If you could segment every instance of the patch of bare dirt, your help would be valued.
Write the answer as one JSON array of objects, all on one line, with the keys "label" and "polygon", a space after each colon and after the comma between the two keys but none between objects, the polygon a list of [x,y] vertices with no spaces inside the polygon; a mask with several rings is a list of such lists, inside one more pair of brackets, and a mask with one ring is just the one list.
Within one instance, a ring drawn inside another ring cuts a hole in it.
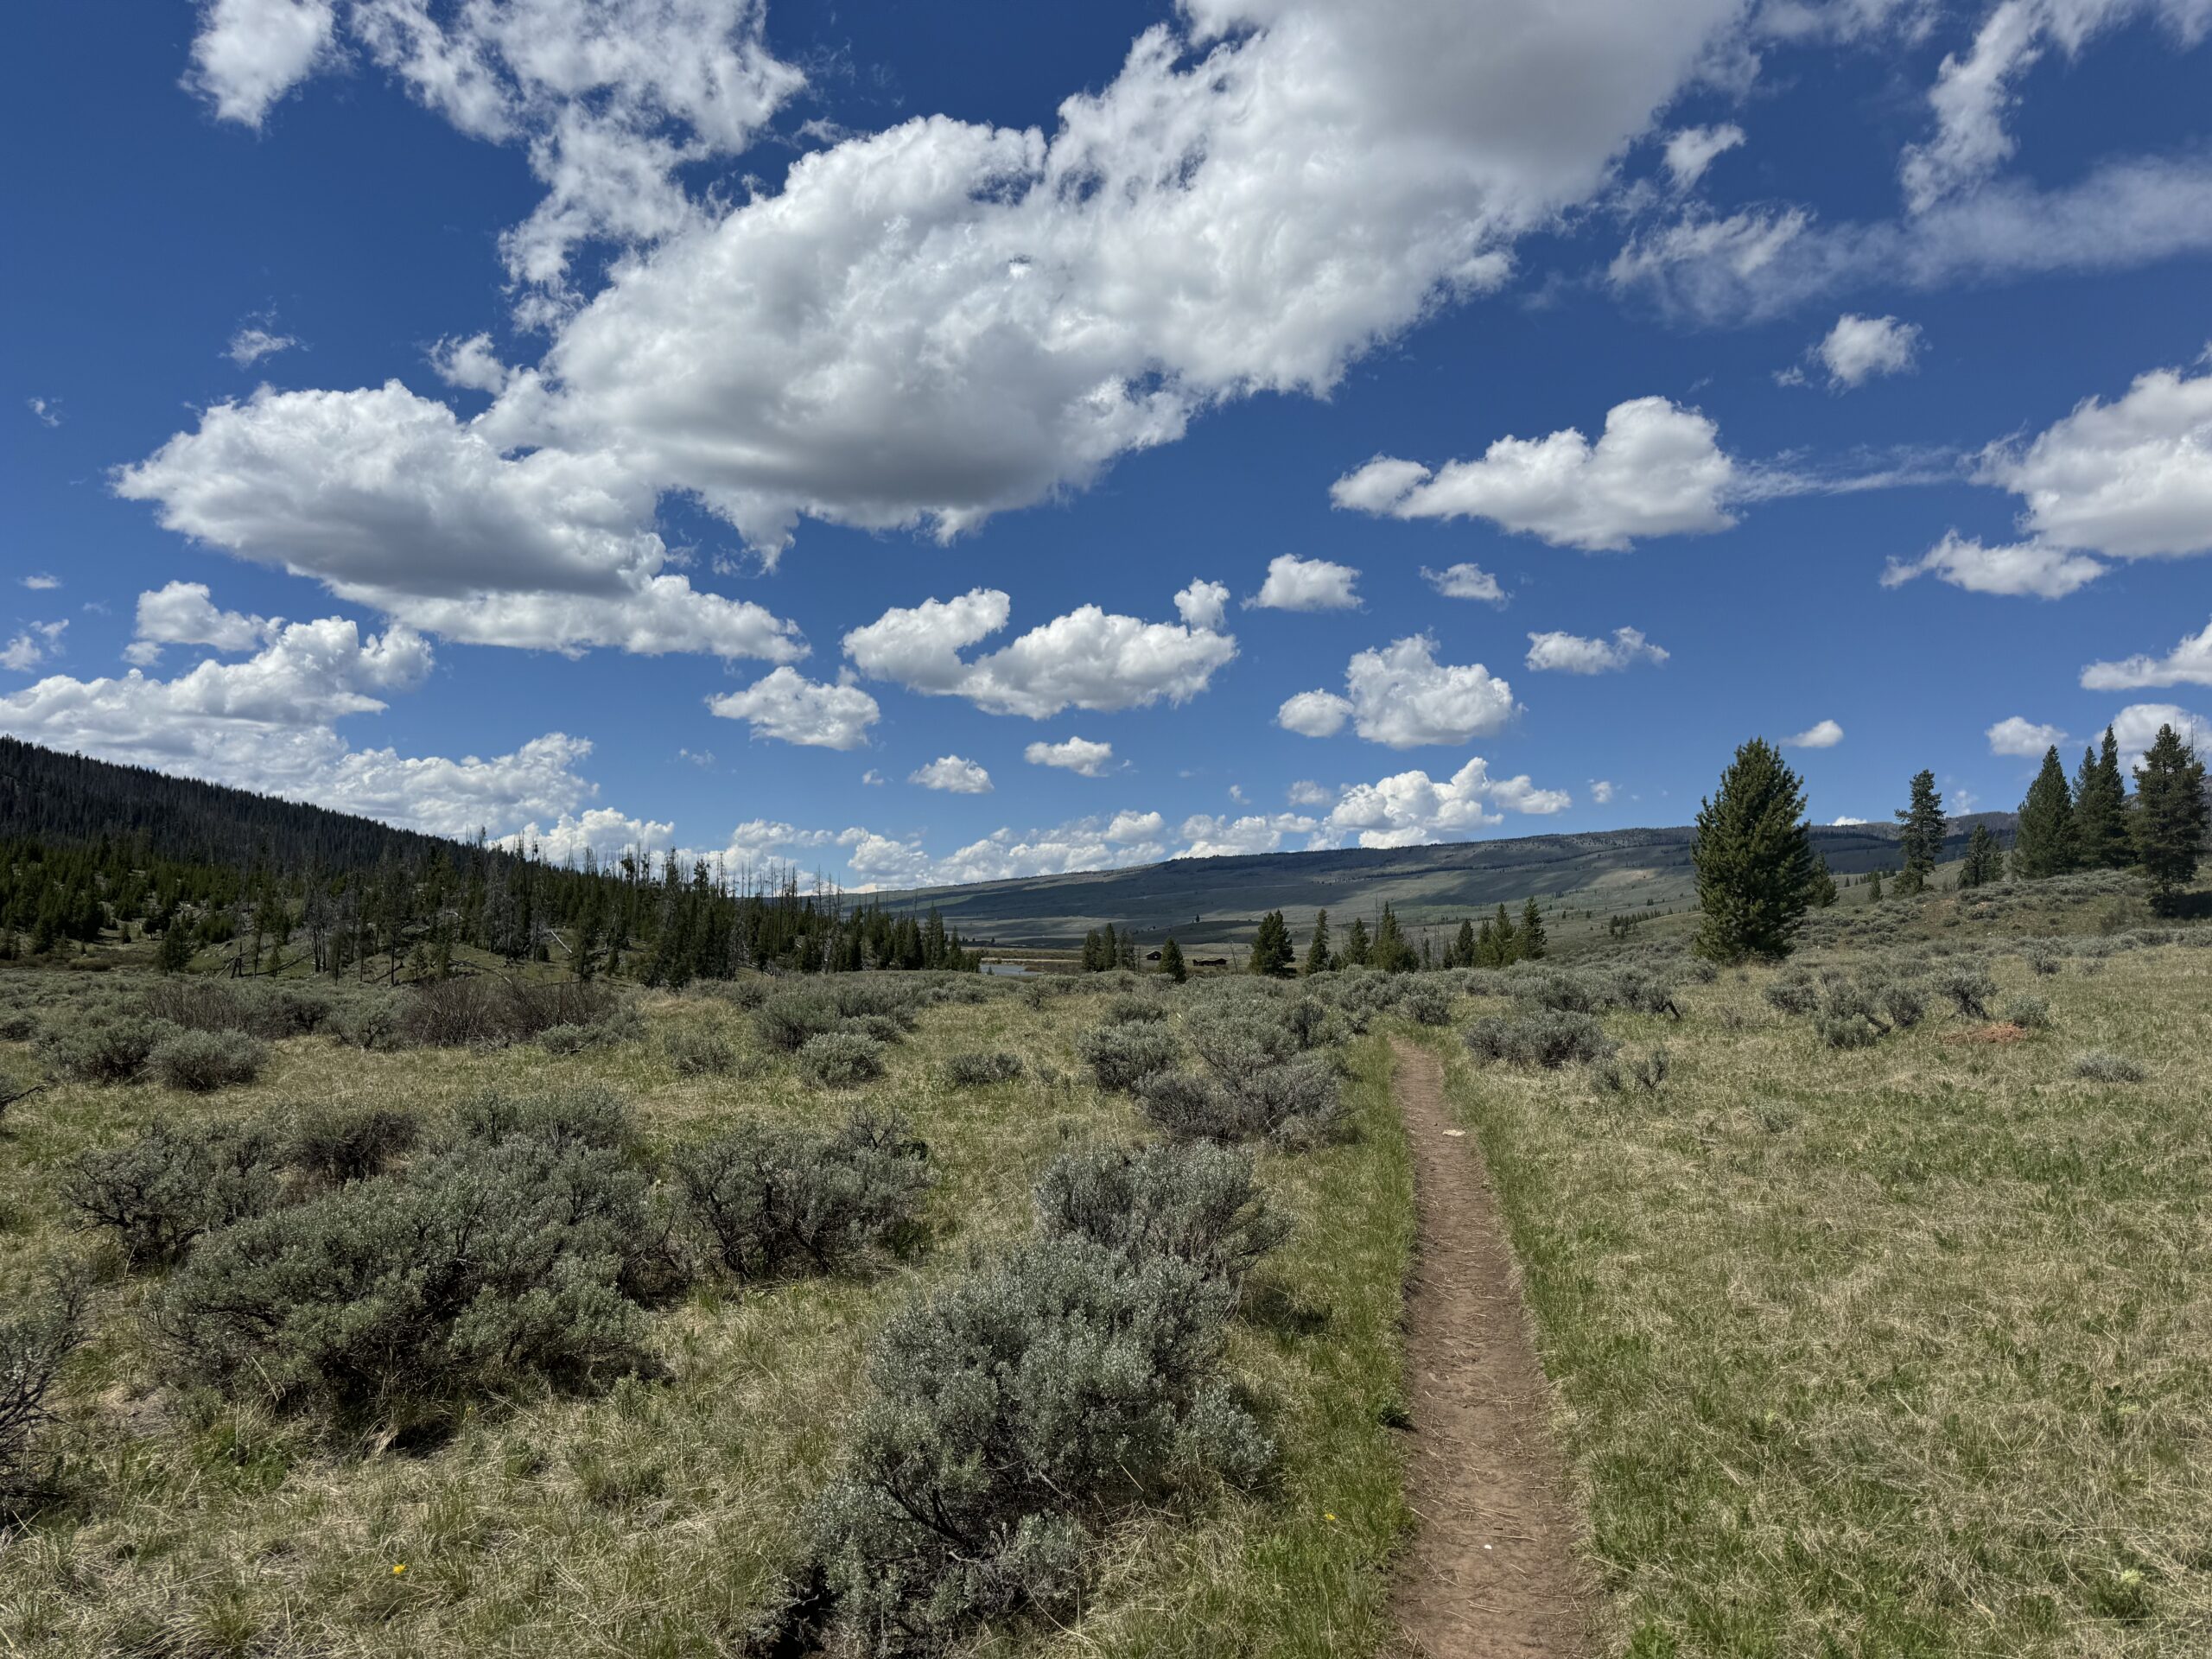
[{"label": "patch of bare dirt", "polygon": [[2005,1045],[2026,1040],[2030,1034],[2026,1028],[2014,1024],[1999,1022],[1945,1034],[1942,1040],[1950,1045]]},{"label": "patch of bare dirt", "polygon": [[1476,1142],[1453,1126],[1445,1103],[1440,1062],[1425,1049],[1397,1044],[1395,1088],[1414,1149],[1418,1219],[1417,1255],[1407,1306],[1413,1426],[1408,1494],[1420,1523],[1393,1599],[1404,1659],[1582,1658],[1592,1651],[1589,1595],[1573,1548],[1578,1524],[1564,1460],[1548,1430],[1549,1389],[1531,1342],[1510,1246]]}]

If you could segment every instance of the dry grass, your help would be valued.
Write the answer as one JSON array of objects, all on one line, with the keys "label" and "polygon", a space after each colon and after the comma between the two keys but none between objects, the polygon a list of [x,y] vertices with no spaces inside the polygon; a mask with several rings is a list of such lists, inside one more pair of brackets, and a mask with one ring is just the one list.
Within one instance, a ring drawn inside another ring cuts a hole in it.
[{"label": "dry grass", "polygon": [[[1667,1044],[1675,1065],[1658,1096],[1599,1094],[1586,1074],[1478,1071],[1446,1036],[1456,1108],[1482,1138],[1506,1204],[1612,1604],[1611,1650],[1637,1656],[2172,1656],[2212,1649],[2212,951],[2171,947],[2130,951],[2034,980],[2056,1028],[1983,1042],[1940,1018],[1865,1050],[1840,1052],[1764,1003],[1762,972],[1689,989],[1684,1025],[1608,1015],[1624,1045]],[[2144,1062],[2148,1081],[2134,1086],[2080,1080],[2070,1060],[2085,1046]],[[2007,995],[2031,988],[2028,966],[2008,957],[1996,969]]]},{"label": "dry grass", "polygon": [[[652,1138],[678,1141],[741,1111],[826,1118],[856,1096],[903,1111],[930,1145],[940,1182],[929,1200],[926,1248],[862,1281],[807,1281],[748,1293],[708,1286],[653,1320],[668,1381],[621,1383],[602,1395],[487,1401],[435,1446],[331,1445],[311,1422],[168,1387],[135,1318],[149,1286],[108,1266],[96,1306],[99,1334],[66,1375],[63,1498],[0,1544],[0,1651],[62,1655],[637,1656],[728,1654],[802,1541],[801,1516],[838,1456],[870,1338],[894,1306],[1029,1226],[1029,1185],[1058,1151],[1084,1138],[1139,1139],[1136,1114],[1089,1086],[1070,1039],[1098,1015],[1092,997],[1027,1001],[1013,994],[927,1011],[880,1082],[843,1096],[805,1087],[788,1056],[760,1053],[743,1014],[712,999],[647,998],[645,1038],[558,1058],[535,1049],[359,1053],[319,1037],[281,1041],[257,1084],[196,1098],[143,1087],[57,1086],[16,1107],[0,1135],[0,1291],[20,1295],[54,1255],[97,1249],[65,1228],[53,1176],[79,1148],[127,1137],[157,1116],[252,1115],[294,1102],[406,1103],[435,1116],[477,1090],[603,1081],[627,1095]],[[1370,1650],[1380,1634],[1381,1564],[1406,1522],[1388,1421],[1400,1397],[1395,1306],[1411,1231],[1409,1179],[1378,1042],[1356,1051],[1357,1141],[1298,1158],[1267,1157],[1264,1179],[1300,1228],[1235,1340],[1234,1363],[1284,1453],[1271,1490],[1141,1522],[1115,1540],[1085,1618],[1066,1632],[1022,1625],[982,1637],[989,1653],[1335,1655]],[[734,1076],[679,1077],[665,1054],[665,1033],[683,1023],[713,1030],[741,1053]],[[979,1048],[1020,1054],[1028,1075],[1014,1084],[957,1091],[941,1081],[947,1056]]]}]

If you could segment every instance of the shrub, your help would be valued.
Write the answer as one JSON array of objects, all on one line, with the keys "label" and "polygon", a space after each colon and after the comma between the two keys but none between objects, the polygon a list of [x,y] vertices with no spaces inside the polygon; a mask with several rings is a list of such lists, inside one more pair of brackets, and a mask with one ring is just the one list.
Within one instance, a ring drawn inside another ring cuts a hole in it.
[{"label": "shrub", "polygon": [[1099,1086],[1109,1090],[1131,1090],[1146,1077],[1173,1066],[1181,1047],[1174,1033],[1164,1026],[1149,1023],[1094,1027],[1078,1034],[1076,1044],[1077,1054],[1090,1066]]},{"label": "shrub", "polygon": [[1880,1041],[1884,1032],[1862,1014],[1832,1014],[1821,1016],[1817,1028],[1824,1043],[1833,1049],[1853,1049],[1874,1046]]},{"label": "shrub", "polygon": [[1110,1025],[1161,1022],[1168,1018],[1168,1009],[1164,1001],[1157,996],[1137,994],[1115,995],[1108,1002],[1103,1016],[1104,1023]]},{"label": "shrub", "polygon": [[1203,1143],[1137,1149],[1100,1147],[1064,1154],[1049,1167],[1034,1192],[1039,1231],[1045,1237],[1079,1236],[1116,1251],[1135,1266],[1147,1254],[1163,1255],[1189,1264],[1208,1277],[1240,1286],[1253,1265],[1289,1236],[1289,1223],[1268,1208],[1249,1155]]},{"label": "shrub", "polygon": [[902,1033],[912,1030],[918,1020],[917,1006],[925,988],[919,983],[899,974],[842,974],[826,978],[826,992],[841,1017],[849,1020],[874,1017],[894,1021]]},{"label": "shrub", "polygon": [[1007,1052],[966,1052],[952,1055],[945,1065],[947,1081],[956,1087],[981,1087],[1015,1081],[1024,1075],[1025,1067],[1020,1057]]},{"label": "shrub", "polygon": [[1764,995],[1770,1005],[1785,1014],[1802,1016],[1814,1014],[1819,1007],[1820,998],[1818,990],[1808,980],[1790,978],[1766,986]]},{"label": "shrub", "polygon": [[1297,1030],[1282,1003],[1243,998],[1221,1001],[1193,1011],[1185,1022],[1192,1050],[1217,1077],[1232,1085],[1247,1081],[1304,1052]]},{"label": "shrub", "polygon": [[716,1033],[690,1026],[680,1026],[670,1031],[664,1040],[664,1052],[673,1070],[682,1076],[725,1075],[734,1068],[738,1058],[734,1047]]},{"label": "shrub", "polygon": [[783,988],[772,992],[752,1014],[755,1031],[765,1047],[796,1053],[809,1039],[834,1032],[844,1018],[836,1003],[818,989]]},{"label": "shrub", "polygon": [[825,1494],[818,1511],[827,1586],[835,1601],[839,1649],[887,1655],[943,1649],[974,1621],[1027,1606],[1052,1613],[1072,1607],[1095,1534],[1133,1507],[1162,1500],[1192,1480],[1249,1480],[1265,1468],[1272,1449],[1228,1388],[1221,1361],[1234,1291],[1182,1261],[1152,1254],[1139,1263],[1084,1238],[1033,1241],[963,1281],[892,1316],[869,1365],[874,1397],[860,1415],[849,1471]]},{"label": "shrub", "polygon": [[328,1104],[302,1111],[284,1146],[283,1160],[321,1185],[336,1186],[382,1175],[419,1141],[421,1126],[416,1113],[401,1108]]},{"label": "shrub", "polygon": [[54,1274],[33,1300],[0,1311],[0,1513],[15,1513],[36,1493],[41,1483],[38,1431],[49,1418],[43,1403],[64,1361],[83,1339],[89,1280],[82,1272],[68,1268]]},{"label": "shrub", "polygon": [[1539,1009],[1512,1017],[1490,1016],[1474,1022],[1464,1038],[1470,1054],[1481,1062],[1499,1061],[1522,1066],[1557,1068],[1572,1062],[1596,1062],[1610,1058],[1615,1047],[1598,1020],[1587,1014]]},{"label": "shrub", "polygon": [[1997,995],[1998,988],[1986,964],[1977,961],[1952,963],[1936,977],[1936,991],[1951,999],[1960,1017],[1985,1020],[1989,1018],[1988,1000]]},{"label": "shrub", "polygon": [[352,995],[334,1007],[324,1028],[340,1043],[365,1051],[388,1050],[399,1045],[404,1002],[402,995],[384,990]]},{"label": "shrub", "polygon": [[912,1225],[930,1182],[926,1149],[913,1141],[903,1120],[857,1112],[835,1135],[748,1120],[684,1153],[676,1165],[687,1222],[713,1261],[741,1281],[758,1281],[801,1269],[830,1273],[868,1248],[887,1243]]},{"label": "shrub", "polygon": [[412,989],[400,1005],[399,1036],[405,1042],[430,1046],[502,1046],[532,1039],[556,1026],[611,1026],[610,1041],[634,1033],[633,1023],[619,1016],[624,1007],[617,993],[601,983],[568,981],[530,982],[480,975],[432,982]]},{"label": "shrub", "polygon": [[1670,1071],[1670,1059],[1665,1048],[1654,1046],[1641,1058],[1624,1060],[1616,1057],[1601,1060],[1593,1068],[1593,1076],[1600,1090],[1610,1093],[1639,1092],[1656,1096],[1661,1092]]},{"label": "shrub", "polygon": [[2103,1083],[2139,1084],[2147,1080],[2147,1069],[2139,1061],[2099,1051],[2090,1051],[2076,1055],[2072,1065],[2072,1074],[2078,1078]]},{"label": "shrub", "polygon": [[621,1287],[626,1264],[654,1232],[644,1179],[609,1149],[520,1134],[497,1141],[463,1141],[401,1177],[367,1180],[239,1224],[207,1240],[167,1288],[156,1324],[186,1371],[228,1391],[248,1388],[287,1406],[317,1402],[344,1416],[403,1417],[461,1395],[538,1381],[572,1383],[636,1366],[642,1315]]},{"label": "shrub", "polygon": [[887,1014],[865,1013],[847,1017],[838,1027],[840,1031],[865,1036],[881,1045],[889,1046],[902,1043],[912,1026]]},{"label": "shrub", "polygon": [[1402,988],[1396,1001],[1398,1011],[1415,1023],[1424,1027],[1440,1027],[1449,1025],[1451,1017],[1451,995],[1446,986],[1428,978],[1408,978],[1400,982]]},{"label": "shrub", "polygon": [[41,1039],[42,1055],[50,1069],[62,1079],[94,1084],[113,1084],[134,1082],[143,1070],[157,1045],[175,1028],[139,1016],[101,1011],[56,1031],[49,1029]]},{"label": "shrub", "polygon": [[602,1087],[588,1086],[556,1092],[518,1096],[492,1091],[466,1100],[455,1113],[456,1141],[490,1143],[527,1137],[557,1147],[575,1147],[626,1153],[636,1139],[627,1107],[620,1096]]},{"label": "shrub", "polygon": [[88,1150],[78,1155],[62,1177],[61,1197],[84,1226],[107,1228],[117,1236],[129,1265],[174,1263],[202,1236],[266,1212],[277,1203],[278,1182],[273,1137],[258,1125],[213,1124],[179,1128],[158,1122],[138,1139],[118,1147]]},{"label": "shrub", "polygon": [[2022,946],[2023,953],[2032,973],[2037,976],[2056,976],[2063,970],[2063,959],[2047,943],[2031,940]]},{"label": "shrub", "polygon": [[2029,995],[2012,998],[2005,1006],[2002,1016],[2003,1022],[2024,1030],[2042,1030],[2050,1028],[2054,1024],[2049,1005],[2044,999]]},{"label": "shrub", "polygon": [[269,1056],[266,1044],[242,1032],[179,1029],[164,1037],[149,1055],[149,1068],[166,1087],[193,1092],[209,1092],[224,1087],[250,1084],[257,1077]]},{"label": "shrub", "polygon": [[850,1087],[879,1077],[884,1071],[883,1046],[874,1039],[857,1032],[835,1031],[811,1037],[801,1046],[798,1056],[799,1071],[809,1081],[821,1087]]}]

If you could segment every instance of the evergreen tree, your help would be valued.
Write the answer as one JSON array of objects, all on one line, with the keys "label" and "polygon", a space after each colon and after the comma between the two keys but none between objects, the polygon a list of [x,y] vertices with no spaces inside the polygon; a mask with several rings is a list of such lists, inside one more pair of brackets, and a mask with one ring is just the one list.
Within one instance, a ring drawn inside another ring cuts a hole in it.
[{"label": "evergreen tree", "polygon": [[1317,912],[1312,935],[1304,963],[1304,972],[1309,976],[1327,970],[1330,965],[1328,917],[1325,909]]},{"label": "evergreen tree", "polygon": [[1135,971],[1137,964],[1136,942],[1133,930],[1123,928],[1118,937],[1116,956],[1116,966],[1127,970]]},{"label": "evergreen tree", "polygon": [[1356,916],[1347,933],[1343,961],[1346,966],[1369,966],[1370,959],[1370,945],[1363,919]]},{"label": "evergreen tree", "polygon": [[1911,779],[1908,807],[1894,813],[1900,827],[1899,843],[1904,869],[1897,887],[1901,893],[1919,893],[1940,861],[1944,839],[1945,817],[1932,772],[1923,769]]},{"label": "evergreen tree", "polygon": [[1404,937],[1392,906],[1386,901],[1383,906],[1370,954],[1370,964],[1383,971],[1394,973],[1409,971],[1416,966],[1416,954]]},{"label": "evergreen tree", "polygon": [[1960,890],[1969,890],[1994,883],[2001,877],[2001,857],[1996,839],[1984,824],[1977,823],[1972,832],[1958,879]]},{"label": "evergreen tree", "polygon": [[2180,893],[2195,877],[2209,827],[2204,764],[2171,725],[2163,725],[2141,764],[2134,768],[2137,791],[2133,833],[2137,859],[2151,888],[2153,902],[2162,910],[2172,910]]},{"label": "evergreen tree", "polygon": [[1294,953],[1291,938],[1281,910],[1268,912],[1260,922],[1250,949],[1249,969],[1253,975],[1273,977],[1287,976],[1293,969]]},{"label": "evergreen tree", "polygon": [[1830,908],[1837,902],[1838,889],[1825,857],[1821,855],[1816,861],[1808,893],[1809,905],[1815,908]]},{"label": "evergreen tree", "polygon": [[2019,810],[2018,832],[2013,852],[2014,874],[2027,879],[2042,879],[2067,872],[2076,866],[2076,841],[2071,799],[2066,776],[2055,746],[2047,750],[2043,764]]},{"label": "evergreen tree", "polygon": [[193,954],[192,931],[181,916],[172,917],[170,924],[162,932],[156,955],[156,967],[162,974],[172,974],[184,971],[190,963]]},{"label": "evergreen tree", "polygon": [[1694,947],[1699,955],[1717,961],[1738,961],[1748,956],[1779,957],[1789,954],[1809,901],[1815,863],[1802,784],[1772,745],[1756,738],[1738,747],[1714,798],[1701,804],[1692,852],[1703,920]]},{"label": "evergreen tree", "polygon": [[1525,903],[1517,938],[1519,957],[1525,960],[1541,960],[1548,955],[1548,938],[1536,902],[1532,894]]},{"label": "evergreen tree", "polygon": [[1463,918],[1451,954],[1449,965],[1459,967],[1472,967],[1478,964],[1478,939],[1471,919]]},{"label": "evergreen tree", "polygon": [[1870,873],[1868,882],[1870,893],[1870,903],[1880,903],[1884,898],[1884,887],[1881,870],[1877,869]]},{"label": "evergreen tree", "polygon": [[1183,983],[1188,979],[1188,971],[1183,953],[1171,935],[1165,941],[1161,949],[1160,971],[1176,983]]},{"label": "evergreen tree", "polygon": [[2124,868],[2136,861],[2126,816],[2126,798],[2114,731],[2107,726],[2100,753],[2086,748],[2075,779],[2073,804],[2077,860],[2081,868]]}]

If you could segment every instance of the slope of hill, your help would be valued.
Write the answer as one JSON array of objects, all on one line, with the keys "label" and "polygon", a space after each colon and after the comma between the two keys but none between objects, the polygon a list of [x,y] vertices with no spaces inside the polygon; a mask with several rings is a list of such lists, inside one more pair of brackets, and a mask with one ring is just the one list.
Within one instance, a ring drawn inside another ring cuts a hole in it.
[{"label": "slope of hill", "polygon": [[[1446,843],[1395,849],[1346,849],[1181,860],[1148,866],[914,891],[890,896],[893,904],[910,900],[934,905],[964,937],[1019,949],[1065,949],[1090,929],[1110,921],[1151,944],[1172,932],[1185,948],[1224,951],[1240,947],[1264,912],[1280,907],[1300,933],[1324,908],[1340,929],[1357,915],[1372,919],[1387,900],[1410,930],[1440,926],[1537,897],[1555,937],[1605,928],[1611,918],[1674,912],[1694,903],[1690,828],[1682,826]],[[1838,879],[1898,866],[1895,827],[1871,824],[1815,828],[1815,846]],[[2014,821],[2010,814],[1984,814],[1952,821],[1944,858],[1956,858],[1977,822],[2009,846]]]}]

